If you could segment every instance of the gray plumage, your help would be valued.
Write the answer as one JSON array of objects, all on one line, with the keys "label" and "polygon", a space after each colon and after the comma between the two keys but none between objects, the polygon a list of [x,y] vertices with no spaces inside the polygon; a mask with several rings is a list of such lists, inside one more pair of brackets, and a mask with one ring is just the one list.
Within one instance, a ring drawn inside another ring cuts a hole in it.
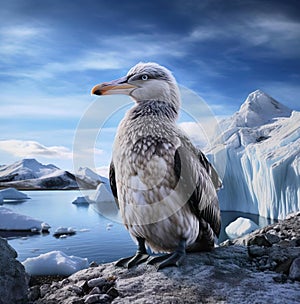
[{"label": "gray plumage", "polygon": [[136,102],[135,106],[128,111],[119,126],[115,139],[110,174],[111,187],[120,209],[124,224],[134,239],[144,242],[155,252],[175,252],[183,242],[183,248],[191,251],[208,250],[214,247],[215,236],[219,235],[221,222],[220,213],[216,189],[221,186],[216,172],[202,152],[197,150],[186,135],[176,125],[180,103],[180,95],[175,79],[167,69],[155,63],[140,63],[131,69],[125,77],[110,83],[105,83],[94,87],[93,94],[105,94],[124,93],[130,95]]}]

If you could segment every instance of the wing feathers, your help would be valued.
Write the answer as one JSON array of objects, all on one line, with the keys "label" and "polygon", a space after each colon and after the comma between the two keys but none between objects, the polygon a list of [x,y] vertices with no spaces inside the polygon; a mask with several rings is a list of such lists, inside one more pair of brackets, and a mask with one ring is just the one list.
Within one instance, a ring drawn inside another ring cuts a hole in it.
[{"label": "wing feathers", "polygon": [[[176,151],[174,158],[174,170],[178,180],[183,177],[185,184],[194,185],[194,190],[188,202],[193,213],[200,219],[204,219],[211,227],[216,235],[219,236],[221,223],[220,211],[215,187],[207,169],[210,165],[205,156],[201,152],[202,158],[202,162],[199,158],[199,155],[194,153],[190,149],[180,146]],[[188,174],[183,174],[183,171],[190,173]],[[186,169],[182,167],[186,165]],[[187,188],[191,188],[188,185]]]}]

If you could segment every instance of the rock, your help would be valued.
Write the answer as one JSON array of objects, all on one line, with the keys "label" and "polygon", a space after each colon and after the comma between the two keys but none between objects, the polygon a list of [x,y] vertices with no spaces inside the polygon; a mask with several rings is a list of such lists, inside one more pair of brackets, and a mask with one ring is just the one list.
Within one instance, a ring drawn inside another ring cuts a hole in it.
[{"label": "rock", "polygon": [[289,277],[294,280],[300,281],[300,257],[296,258],[295,258],[292,263],[289,270]]},{"label": "rock", "polygon": [[264,235],[256,235],[248,239],[248,244],[247,244],[248,246],[253,245],[269,247],[272,245],[268,240],[266,236]]},{"label": "rock", "polygon": [[113,287],[111,287],[107,292],[107,294],[113,298],[117,298],[119,295],[119,293],[117,289]]},{"label": "rock", "polygon": [[100,294],[101,292],[100,288],[98,287],[94,287],[90,292],[89,294],[91,295],[94,294]]},{"label": "rock", "polygon": [[248,253],[250,257],[260,257],[264,255],[269,251],[263,247],[258,246],[256,245],[252,245],[254,246],[249,246],[248,249]]},{"label": "rock", "polygon": [[107,279],[101,278],[96,278],[89,280],[87,283],[90,288],[97,287],[101,288],[101,287],[105,285],[107,281],[105,280]]},{"label": "rock", "polygon": [[111,298],[106,294],[93,294],[95,295],[91,295],[86,298],[84,302],[85,304],[102,303],[110,303]]},{"label": "rock", "polygon": [[0,238],[0,304],[15,303],[23,303],[27,299],[27,295],[28,285],[29,279],[25,272],[24,266],[20,262],[16,260],[17,254],[15,250],[9,245],[5,239]]},{"label": "rock", "polygon": [[96,267],[100,265],[94,261],[92,261],[89,265],[89,267]]},{"label": "rock", "polygon": [[266,233],[266,235],[265,236],[267,240],[270,244],[274,244],[279,242],[280,240],[280,239],[276,234],[270,233]]},{"label": "rock", "polygon": [[41,295],[40,291],[40,287],[36,285],[32,287],[30,287],[28,295],[28,300],[30,301],[34,301],[38,299]]}]

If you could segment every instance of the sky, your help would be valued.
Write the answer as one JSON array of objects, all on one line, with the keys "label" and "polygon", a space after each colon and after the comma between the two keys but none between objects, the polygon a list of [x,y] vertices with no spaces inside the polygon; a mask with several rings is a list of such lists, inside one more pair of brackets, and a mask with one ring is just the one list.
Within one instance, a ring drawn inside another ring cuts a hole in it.
[{"label": "sky", "polygon": [[9,164],[23,158],[35,158],[45,164],[50,163],[71,171],[94,162],[94,166],[104,170],[110,161],[112,144],[117,125],[131,101],[127,96],[97,97],[90,95],[91,88],[98,83],[118,78],[126,74],[132,66],[141,61],[153,61],[165,66],[172,71],[179,84],[191,90],[204,101],[216,119],[226,118],[236,112],[249,93],[257,89],[262,90],[280,102],[294,110],[300,110],[300,1],[262,1],[176,0],[172,1],[160,0],[145,1],[59,0],[0,0],[0,164]]}]

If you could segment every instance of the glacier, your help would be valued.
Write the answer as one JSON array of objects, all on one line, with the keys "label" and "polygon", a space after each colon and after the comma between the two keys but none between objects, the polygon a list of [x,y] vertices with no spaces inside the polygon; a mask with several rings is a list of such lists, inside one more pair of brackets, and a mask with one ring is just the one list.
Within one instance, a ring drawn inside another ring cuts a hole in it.
[{"label": "glacier", "polygon": [[221,210],[226,211],[237,211],[256,214],[273,219],[283,219],[288,214],[300,210],[300,112],[291,110],[260,90],[256,90],[249,95],[238,111],[231,117],[220,122],[219,127],[222,132],[205,152],[218,171],[223,171],[222,165],[226,164],[223,180],[224,187],[219,191],[219,198]]}]

